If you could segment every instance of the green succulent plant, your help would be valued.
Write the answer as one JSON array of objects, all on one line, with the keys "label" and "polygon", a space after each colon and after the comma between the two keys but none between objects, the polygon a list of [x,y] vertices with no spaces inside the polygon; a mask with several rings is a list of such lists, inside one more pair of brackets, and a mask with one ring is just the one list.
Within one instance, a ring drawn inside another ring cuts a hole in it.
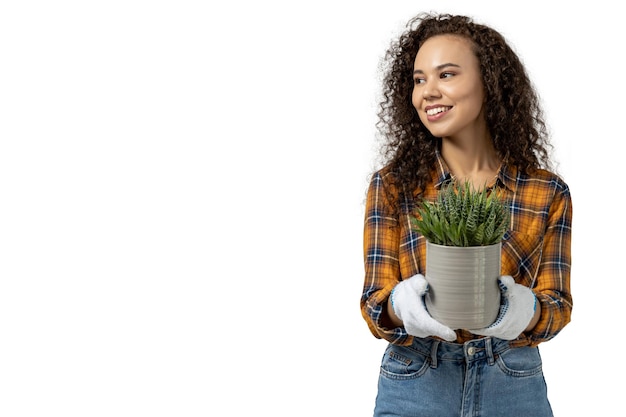
[{"label": "green succulent plant", "polygon": [[417,210],[416,217],[412,217],[413,226],[431,243],[448,246],[485,246],[495,244],[501,241],[508,227],[510,216],[508,207],[495,188],[489,193],[486,188],[477,191],[469,182],[462,184],[451,182],[443,186],[433,202],[424,200]]}]

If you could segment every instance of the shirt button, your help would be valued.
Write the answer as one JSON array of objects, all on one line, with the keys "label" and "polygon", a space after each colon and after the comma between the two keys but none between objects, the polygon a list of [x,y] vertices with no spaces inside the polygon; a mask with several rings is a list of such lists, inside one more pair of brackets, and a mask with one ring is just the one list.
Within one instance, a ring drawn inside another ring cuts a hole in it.
[{"label": "shirt button", "polygon": [[473,355],[474,355],[476,351],[475,347],[471,346],[473,347],[469,347],[467,351],[468,355],[472,356]]}]

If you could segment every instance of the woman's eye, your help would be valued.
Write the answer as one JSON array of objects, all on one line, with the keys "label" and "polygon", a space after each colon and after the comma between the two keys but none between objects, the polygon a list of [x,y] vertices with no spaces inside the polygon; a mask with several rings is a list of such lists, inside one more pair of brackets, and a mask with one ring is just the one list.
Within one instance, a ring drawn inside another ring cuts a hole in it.
[{"label": "woman's eye", "polygon": [[454,76],[455,74],[451,72],[443,72],[440,76],[440,78],[450,78]]},{"label": "woman's eye", "polygon": [[415,78],[414,81],[415,84],[422,84],[426,81],[422,78]]}]

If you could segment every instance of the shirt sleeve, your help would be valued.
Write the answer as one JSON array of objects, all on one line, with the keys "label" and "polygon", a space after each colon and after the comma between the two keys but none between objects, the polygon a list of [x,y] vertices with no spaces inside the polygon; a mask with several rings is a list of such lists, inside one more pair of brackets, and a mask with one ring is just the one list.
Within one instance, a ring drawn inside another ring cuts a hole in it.
[{"label": "shirt sleeve", "polygon": [[403,327],[387,328],[384,323],[389,323],[386,304],[391,291],[400,279],[399,253],[400,229],[397,215],[393,214],[389,200],[388,187],[384,182],[384,177],[379,172],[373,175],[368,190],[366,201],[364,229],[364,257],[365,275],[362,296],[360,302],[361,312],[370,330],[375,337],[384,339],[395,344],[409,344],[412,340],[412,336],[408,335]]},{"label": "shirt sleeve", "polygon": [[570,322],[573,303],[570,287],[571,255],[572,205],[569,188],[562,181],[557,181],[553,200],[548,210],[548,220],[542,246],[542,255],[535,285],[533,289],[538,301],[537,307],[542,309],[538,324],[528,334],[532,346],[551,339],[555,336]]}]

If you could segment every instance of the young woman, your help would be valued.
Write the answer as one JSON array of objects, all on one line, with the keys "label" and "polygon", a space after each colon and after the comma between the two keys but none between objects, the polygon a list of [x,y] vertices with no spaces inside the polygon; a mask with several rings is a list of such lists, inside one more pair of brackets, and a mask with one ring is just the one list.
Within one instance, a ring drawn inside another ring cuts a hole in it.
[{"label": "young woman", "polygon": [[[386,140],[382,150],[384,166],[372,175],[367,196],[364,235],[365,280],[361,301],[362,314],[374,336],[390,342],[382,359],[374,416],[552,416],[537,346],[557,335],[571,319],[572,299],[570,288],[571,197],[567,184],[551,170],[550,145],[539,99],[518,56],[498,32],[465,16],[421,14],[410,21],[406,30],[387,52],[378,128]],[[502,292],[500,314],[492,325],[481,329],[452,329],[432,318],[425,307],[424,296],[429,289],[425,279],[425,238],[411,228],[411,218],[422,199],[434,200],[441,185],[454,181],[469,181],[476,187],[498,188],[510,206],[510,226],[503,239],[500,285]]]}]

